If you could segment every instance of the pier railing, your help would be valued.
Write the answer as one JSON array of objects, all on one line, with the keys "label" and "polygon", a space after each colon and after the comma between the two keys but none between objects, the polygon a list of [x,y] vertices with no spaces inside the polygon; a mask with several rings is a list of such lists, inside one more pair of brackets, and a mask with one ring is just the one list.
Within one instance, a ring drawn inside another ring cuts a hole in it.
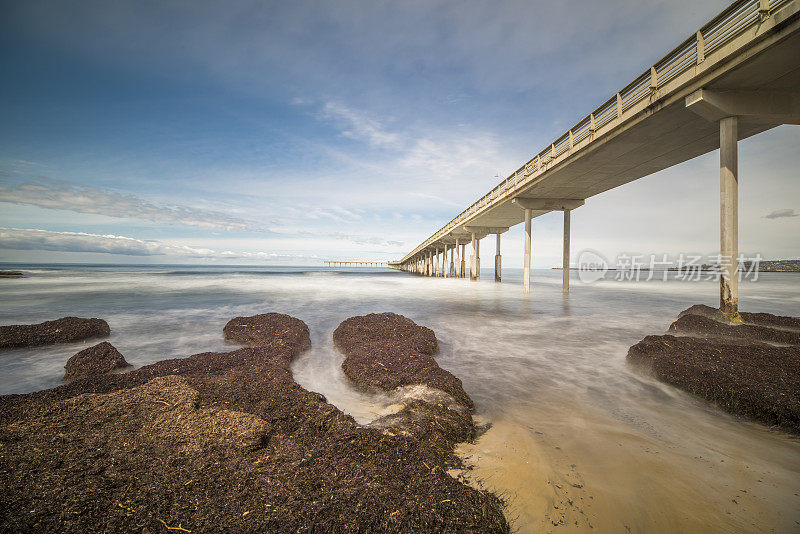
[{"label": "pier railing", "polygon": [[[493,207],[515,196],[517,191],[528,185],[562,159],[583,148],[637,114],[646,106],[687,83],[701,71],[706,71],[704,63],[716,63],[734,53],[738,47],[727,51],[723,48],[746,32],[758,26],[766,17],[791,0],[738,0],[688,38],[660,60],[568,130],[511,174],[494,188],[463,211],[406,256],[405,260],[449,234],[454,229]],[[667,83],[675,87],[666,88]]]}]

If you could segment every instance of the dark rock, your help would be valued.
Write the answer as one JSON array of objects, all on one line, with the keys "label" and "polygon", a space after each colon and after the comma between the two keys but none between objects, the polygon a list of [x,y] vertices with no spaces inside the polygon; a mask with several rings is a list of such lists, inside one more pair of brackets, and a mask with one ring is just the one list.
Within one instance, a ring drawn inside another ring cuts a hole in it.
[{"label": "dark rock", "polygon": [[29,325],[16,325],[0,326],[0,349],[26,347],[72,342],[101,337],[107,337],[110,333],[110,328],[105,320],[94,318],[65,317],[60,319]]},{"label": "dark rock", "polygon": [[108,342],[103,342],[99,344],[81,351],[69,358],[65,366],[66,372],[63,379],[70,379],[108,373],[112,371],[130,366],[121,353],[112,345]]},{"label": "dark rock", "polygon": [[[795,317],[779,316],[767,313],[759,313],[739,312],[742,318],[746,324],[776,327],[780,327],[800,329],[800,318]],[[694,305],[679,314],[679,318],[685,315],[699,315],[711,318],[714,318],[718,312],[718,309],[705,305]]]},{"label": "dark rock", "polygon": [[238,317],[231,320],[223,328],[224,338],[248,345],[256,345],[271,344],[277,340],[283,343],[287,343],[301,351],[310,348],[311,344],[308,327],[304,322],[288,315],[276,313],[269,313],[247,317]]},{"label": "dark rock", "polygon": [[800,344],[800,330],[791,330],[783,328],[776,328],[754,324],[731,325],[717,321],[707,316],[690,314],[682,314],[676,321],[671,324],[669,331],[677,334],[732,339],[751,340],[787,344]]},{"label": "dark rock", "polygon": [[349,318],[338,326],[333,335],[335,344],[347,356],[342,366],[345,375],[358,385],[367,388],[377,388],[389,391],[401,386],[422,384],[444,391],[468,408],[473,409],[472,400],[467,396],[459,379],[447,371],[440,368],[432,356],[439,349],[435,334],[429,329],[418,325],[406,317],[392,313],[381,313]]},{"label": "dark rock", "polygon": [[474,440],[476,432],[471,413],[473,402],[464,391],[460,380],[450,373],[440,368],[431,355],[439,350],[434,331],[418,325],[406,317],[391,313],[382,313],[350,318],[340,324],[334,333],[334,342],[346,355],[342,367],[346,375],[358,385],[367,388],[379,388],[390,392],[399,408],[396,412],[373,421],[370,426],[383,429],[390,433],[410,436],[439,453],[439,463],[449,468],[463,467],[462,462],[452,451],[457,443]]},{"label": "dark rock", "polygon": [[24,277],[24,272],[20,271],[0,270],[0,278],[19,278]]},{"label": "dark rock", "polygon": [[445,473],[441,452],[407,435],[361,426],[319,396],[302,388],[293,380],[289,365],[306,344],[307,326],[301,321],[276,314],[260,316],[257,336],[238,321],[228,331],[233,339],[252,339],[256,345],[225,353],[206,353],[155,363],[124,374],[101,374],[37,393],[0,396],[0,510],[0,531],[119,532],[140,531],[160,532],[175,526],[195,532],[383,532],[390,531],[509,532],[497,497],[469,487]]},{"label": "dark rock", "polygon": [[[657,378],[708,400],[731,413],[748,417],[769,425],[776,425],[790,432],[800,434],[800,351],[795,333],[786,327],[799,319],[765,314],[741,313],[747,324],[734,326],[713,321],[713,308],[693,306],[679,317],[669,330],[686,335],[677,337],[672,335],[648,336],[628,350],[628,362],[646,366]],[[777,346],[770,343],[795,343],[790,346]],[[782,329],[758,325],[779,325]]]}]

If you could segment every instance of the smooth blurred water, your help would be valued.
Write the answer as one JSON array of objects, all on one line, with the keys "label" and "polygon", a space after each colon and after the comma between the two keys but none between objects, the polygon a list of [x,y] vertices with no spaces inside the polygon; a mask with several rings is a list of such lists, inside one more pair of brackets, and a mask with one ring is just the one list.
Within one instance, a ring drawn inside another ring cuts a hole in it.
[{"label": "smooth blurred water", "polygon": [[[468,452],[488,486],[509,496],[521,531],[555,528],[551,521],[536,522],[541,514],[561,513],[558,489],[541,502],[543,489],[532,483],[544,472],[550,481],[579,470],[587,492],[581,514],[612,530],[649,525],[660,531],[691,528],[713,519],[720,531],[783,531],[800,528],[800,442],[754,423],[742,422],[693,397],[626,366],[627,349],[648,334],[664,332],[680,311],[696,303],[715,305],[719,291],[716,282],[661,281],[617,282],[612,277],[587,285],[573,278],[571,295],[561,295],[561,271],[534,271],[532,293],[522,294],[520,269],[504,269],[504,283],[494,283],[492,270],[483,269],[483,281],[427,278],[384,269],[147,266],[4,266],[0,269],[24,269],[29,275],[21,279],[0,279],[0,324],[33,323],[69,315],[106,318],[112,329],[110,340],[134,366],[205,351],[230,350],[236,346],[222,340],[222,327],[232,317],[274,311],[304,319],[311,331],[312,347],[293,364],[294,377],[306,388],[320,392],[341,409],[365,423],[381,413],[392,400],[384,395],[366,394],[351,387],[340,370],[342,358],[332,346],[332,333],[341,321],[353,315],[387,311],[403,314],[435,331],[442,349],[436,360],[462,380],[480,415],[496,427]],[[0,393],[21,393],[58,385],[67,359],[87,343],[0,352]],[[757,282],[742,282],[740,309],[800,316],[800,273],[761,273]],[[728,495],[729,485],[751,485],[746,495],[758,500],[727,511],[736,497]],[[580,521],[559,527],[586,531],[588,523]],[[660,501],[666,508],[654,516],[652,508]],[[530,487],[535,499],[519,488]]]}]

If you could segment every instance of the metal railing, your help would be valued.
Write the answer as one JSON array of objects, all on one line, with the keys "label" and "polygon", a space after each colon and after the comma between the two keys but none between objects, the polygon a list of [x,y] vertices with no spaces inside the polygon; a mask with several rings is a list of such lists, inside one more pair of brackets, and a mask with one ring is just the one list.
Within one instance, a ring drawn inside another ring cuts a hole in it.
[{"label": "metal railing", "polygon": [[578,144],[581,148],[594,141],[601,129],[610,129],[622,123],[628,111],[637,104],[653,95],[668,82],[704,62],[708,56],[760,22],[779,7],[792,0],[740,0],[735,2],[625,87],[610,98],[515,171],[488,193],[468,207],[405,257],[407,259],[449,233],[453,229],[478,214],[506,200],[522,186],[552,167],[555,159],[573,152]]}]

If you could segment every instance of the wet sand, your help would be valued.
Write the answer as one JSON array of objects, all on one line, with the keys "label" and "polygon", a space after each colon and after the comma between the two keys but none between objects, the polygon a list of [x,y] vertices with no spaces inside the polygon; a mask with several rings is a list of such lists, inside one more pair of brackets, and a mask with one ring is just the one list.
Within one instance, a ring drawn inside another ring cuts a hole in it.
[{"label": "wet sand", "polygon": [[[465,474],[477,487],[484,487],[509,500],[506,515],[519,532],[779,532],[794,532],[800,528],[800,441],[753,423],[742,423],[731,418],[720,424],[712,410],[701,421],[668,416],[651,424],[633,414],[620,413],[610,419],[603,410],[593,410],[562,395],[553,403],[519,406],[493,421],[492,428],[474,444],[461,444],[456,451],[475,469]],[[713,444],[694,438],[697,425],[716,425],[718,440]],[[669,434],[661,434],[661,428],[669,428]]]}]

